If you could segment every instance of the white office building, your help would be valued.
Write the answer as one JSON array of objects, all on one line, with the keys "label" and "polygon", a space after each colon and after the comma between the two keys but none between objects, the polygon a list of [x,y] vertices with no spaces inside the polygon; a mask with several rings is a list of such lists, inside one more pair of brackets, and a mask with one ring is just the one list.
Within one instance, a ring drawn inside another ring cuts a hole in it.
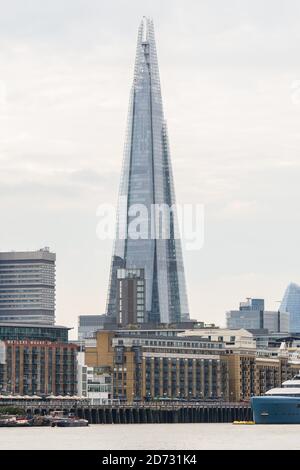
[{"label": "white office building", "polygon": [[37,251],[19,252],[0,252],[0,322],[54,325],[55,320],[55,267],[56,255],[50,252],[48,248],[44,248]]},{"label": "white office building", "polygon": [[111,374],[106,368],[94,367],[89,367],[83,362],[85,362],[84,358],[85,356],[84,352],[79,352],[78,355],[78,395],[89,399],[90,404],[95,405],[103,405],[112,403],[112,379]]}]

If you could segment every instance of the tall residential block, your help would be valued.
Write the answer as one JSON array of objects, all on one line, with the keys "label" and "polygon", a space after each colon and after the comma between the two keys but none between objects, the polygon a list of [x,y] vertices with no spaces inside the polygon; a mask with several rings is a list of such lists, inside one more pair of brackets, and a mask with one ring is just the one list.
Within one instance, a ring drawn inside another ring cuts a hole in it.
[{"label": "tall residential block", "polygon": [[143,323],[145,322],[145,296],[146,288],[144,274],[144,269],[119,269],[117,273],[118,285],[117,294],[118,316],[118,325],[125,326],[132,324]]},{"label": "tall residential block", "polygon": [[47,247],[37,251],[19,252],[0,252],[0,322],[6,322],[27,323],[51,325],[55,322],[55,267],[56,255],[50,252]]}]

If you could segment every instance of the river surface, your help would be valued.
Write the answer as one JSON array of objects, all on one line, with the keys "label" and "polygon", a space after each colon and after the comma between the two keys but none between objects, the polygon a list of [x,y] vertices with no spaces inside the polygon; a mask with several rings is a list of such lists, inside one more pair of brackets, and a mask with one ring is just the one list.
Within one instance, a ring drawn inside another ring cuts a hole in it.
[{"label": "river surface", "polygon": [[300,449],[300,425],[251,425],[211,424],[197,423],[193,424],[167,424],[91,425],[85,428],[54,428],[48,427],[18,428],[0,428],[0,449],[84,449],[109,450],[142,449],[146,450],[207,449]]}]

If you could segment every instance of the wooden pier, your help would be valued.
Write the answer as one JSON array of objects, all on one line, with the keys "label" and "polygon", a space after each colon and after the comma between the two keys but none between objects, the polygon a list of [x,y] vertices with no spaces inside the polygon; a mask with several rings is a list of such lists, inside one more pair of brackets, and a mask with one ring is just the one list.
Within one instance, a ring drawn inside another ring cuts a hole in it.
[{"label": "wooden pier", "polygon": [[97,424],[108,424],[157,423],[227,423],[235,421],[252,421],[252,412],[250,406],[246,406],[237,404],[225,405],[208,404],[204,405],[188,405],[184,404],[175,406],[169,405],[149,406],[145,405],[136,407],[136,406],[93,407],[77,409],[78,416],[87,419],[90,423]]},{"label": "wooden pier", "polygon": [[73,412],[80,418],[87,419],[90,424],[107,424],[170,423],[230,423],[234,421],[249,421],[253,420],[252,411],[249,403],[228,403],[220,402],[208,403],[204,402],[190,403],[185,402],[181,403],[151,403],[129,404],[131,403],[98,406],[64,401],[64,402],[47,403],[43,402],[35,403],[19,403],[14,405],[23,408],[25,413],[32,415],[45,415],[55,410],[62,410],[68,413]]}]

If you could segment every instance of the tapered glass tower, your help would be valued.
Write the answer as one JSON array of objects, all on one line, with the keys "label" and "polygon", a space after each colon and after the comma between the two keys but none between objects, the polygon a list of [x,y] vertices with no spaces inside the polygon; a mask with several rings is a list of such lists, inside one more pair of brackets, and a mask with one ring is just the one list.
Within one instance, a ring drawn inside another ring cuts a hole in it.
[{"label": "tapered glass tower", "polygon": [[[107,308],[107,315],[116,318],[118,314],[117,295],[117,276],[119,268],[134,269],[144,269],[145,277],[145,321],[157,323],[179,322],[189,319],[189,314],[181,247],[181,243],[178,236],[176,211],[171,210],[169,214],[167,236],[162,235],[159,218],[152,216],[159,207],[169,208],[174,207],[175,199],[173,180],[166,124],[164,118],[153,24],[152,20],[144,17],[139,27],[133,85],[131,90],[126,139],[118,205],[117,229],[112,258]],[[139,234],[132,232],[138,214],[140,225],[144,227]]]},{"label": "tapered glass tower", "polygon": [[290,316],[290,327],[289,331],[293,333],[300,333],[300,286],[294,283],[290,283],[286,289],[285,293],[280,306],[280,312],[289,312]]}]

